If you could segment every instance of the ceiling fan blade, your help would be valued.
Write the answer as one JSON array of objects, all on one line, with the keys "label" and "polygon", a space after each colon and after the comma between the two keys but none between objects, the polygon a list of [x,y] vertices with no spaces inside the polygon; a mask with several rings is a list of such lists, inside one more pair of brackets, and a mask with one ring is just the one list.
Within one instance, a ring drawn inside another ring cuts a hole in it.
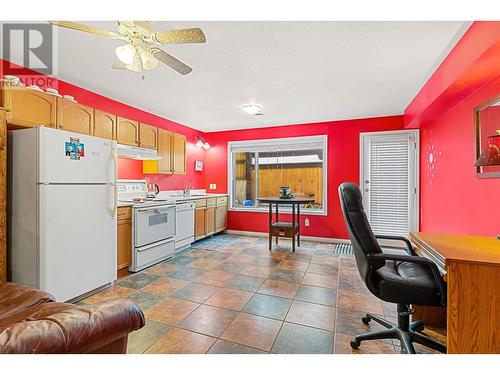
[{"label": "ceiling fan blade", "polygon": [[172,56],[161,50],[157,48],[151,48],[151,52],[155,58],[167,65],[179,73],[185,75],[191,72],[192,68],[183,63]]},{"label": "ceiling fan blade", "polygon": [[152,30],[153,26],[151,21],[118,21],[119,26],[120,25],[124,25],[128,27],[132,27],[137,26],[141,28],[145,29],[152,32]]},{"label": "ceiling fan blade", "polygon": [[50,24],[57,26],[71,29],[95,34],[108,37],[115,37],[119,36],[117,33],[110,31],[83,24],[67,21],[49,21]]},{"label": "ceiling fan blade", "polygon": [[205,43],[206,39],[203,31],[199,28],[191,28],[187,29],[181,29],[173,30],[162,32],[156,32],[151,35],[154,41],[160,44],[170,44],[193,43]]},{"label": "ceiling fan blade", "polygon": [[135,25],[142,28],[152,32],[153,28],[152,22],[150,21],[132,21]]},{"label": "ceiling fan blade", "polygon": [[126,68],[126,64],[121,61],[122,60],[117,59],[113,62],[112,67],[114,69],[121,70],[125,70]]}]

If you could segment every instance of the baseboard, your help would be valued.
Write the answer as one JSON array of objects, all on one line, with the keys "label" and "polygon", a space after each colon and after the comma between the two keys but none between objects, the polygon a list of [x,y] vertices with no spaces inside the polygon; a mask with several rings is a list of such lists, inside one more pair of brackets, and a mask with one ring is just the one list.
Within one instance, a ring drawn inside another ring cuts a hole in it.
[{"label": "baseboard", "polygon": [[[313,241],[325,243],[333,243],[331,244],[340,243],[350,243],[350,240],[333,238],[319,237],[311,236],[307,236],[301,235],[301,239],[308,241]],[[268,233],[264,232],[243,231],[237,230],[226,230],[225,233],[229,234],[246,236],[259,237],[268,237]]]}]

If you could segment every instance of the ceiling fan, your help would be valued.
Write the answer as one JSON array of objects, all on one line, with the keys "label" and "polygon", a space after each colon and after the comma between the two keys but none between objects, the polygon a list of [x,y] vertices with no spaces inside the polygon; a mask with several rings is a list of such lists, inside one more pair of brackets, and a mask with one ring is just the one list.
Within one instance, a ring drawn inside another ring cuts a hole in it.
[{"label": "ceiling fan", "polygon": [[136,72],[140,72],[153,69],[161,62],[183,75],[190,73],[193,69],[157,47],[166,44],[203,43],[207,41],[203,32],[200,28],[181,29],[159,32],[153,32],[152,23],[147,21],[118,21],[117,32],[109,31],[91,26],[68,21],[48,21],[53,25],[57,26],[104,36],[112,39],[125,40],[127,44],[117,47],[115,51],[117,58],[111,68],[123,70],[126,69]]}]

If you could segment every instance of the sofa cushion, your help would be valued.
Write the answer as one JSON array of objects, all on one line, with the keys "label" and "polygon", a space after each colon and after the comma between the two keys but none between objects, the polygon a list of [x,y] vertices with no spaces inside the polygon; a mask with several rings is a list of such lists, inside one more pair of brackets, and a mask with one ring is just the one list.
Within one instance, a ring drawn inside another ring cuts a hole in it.
[{"label": "sofa cushion", "polygon": [[8,316],[19,312],[27,308],[38,305],[43,303],[52,302],[56,299],[51,294],[19,284],[8,282],[0,282],[0,320],[4,319]]},{"label": "sofa cushion", "polygon": [[145,322],[143,313],[137,304],[129,300],[118,300],[89,306],[79,306],[71,304],[54,302],[31,307],[12,315],[0,321],[0,353],[88,353],[115,341],[144,326]]}]

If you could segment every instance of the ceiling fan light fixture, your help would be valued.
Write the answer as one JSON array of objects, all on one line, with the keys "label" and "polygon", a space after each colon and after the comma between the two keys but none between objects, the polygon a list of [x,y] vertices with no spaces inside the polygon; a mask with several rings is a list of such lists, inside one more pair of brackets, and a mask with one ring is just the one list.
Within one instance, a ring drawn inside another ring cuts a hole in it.
[{"label": "ceiling fan light fixture", "polygon": [[125,64],[132,64],[134,63],[134,59],[136,55],[136,48],[131,44],[125,44],[127,45],[120,46],[115,49],[115,53],[118,59],[124,63]]},{"label": "ceiling fan light fixture", "polygon": [[158,65],[158,61],[154,56],[149,49],[141,48],[139,50],[140,57],[142,61],[142,65],[145,70],[149,70],[153,69]]},{"label": "ceiling fan light fixture", "polygon": [[263,107],[257,104],[248,104],[243,106],[242,105],[242,110],[246,113],[250,115],[256,115],[261,113],[262,108]]},{"label": "ceiling fan light fixture", "polygon": [[128,69],[135,72],[140,73],[142,72],[142,62],[139,54],[136,54],[134,57],[133,61],[131,64],[127,64],[126,67]]}]

